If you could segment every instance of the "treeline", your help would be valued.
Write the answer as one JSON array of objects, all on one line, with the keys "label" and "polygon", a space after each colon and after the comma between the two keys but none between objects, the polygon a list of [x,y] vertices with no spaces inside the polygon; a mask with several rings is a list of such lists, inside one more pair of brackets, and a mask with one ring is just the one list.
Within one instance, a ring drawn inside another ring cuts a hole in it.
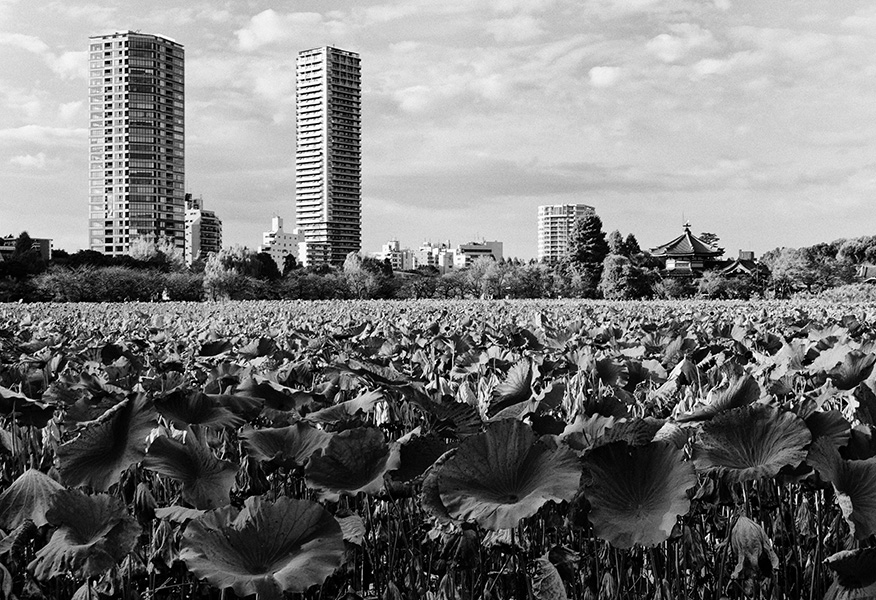
[{"label": "treeline", "polygon": [[843,286],[854,283],[857,265],[876,262],[876,236],[837,241],[799,249],[780,248],[764,254],[752,275],[724,276],[717,270],[707,271],[697,278],[664,277],[661,262],[642,250],[633,234],[603,233],[600,217],[593,215],[577,222],[568,256],[554,265],[534,261],[478,259],[470,267],[441,274],[433,267],[422,267],[412,272],[394,272],[388,262],[351,254],[342,266],[301,267],[289,256],[281,273],[270,256],[237,246],[186,266],[180,250],[160,240],[137,240],[127,256],[113,257],[87,250],[73,254],[57,251],[50,262],[43,261],[25,232],[17,239],[15,253],[0,264],[0,301],[79,301],[102,302],[175,300],[265,299],[552,298],[601,298],[619,300],[698,297],[719,299],[778,298],[836,290],[845,298],[872,294]]}]

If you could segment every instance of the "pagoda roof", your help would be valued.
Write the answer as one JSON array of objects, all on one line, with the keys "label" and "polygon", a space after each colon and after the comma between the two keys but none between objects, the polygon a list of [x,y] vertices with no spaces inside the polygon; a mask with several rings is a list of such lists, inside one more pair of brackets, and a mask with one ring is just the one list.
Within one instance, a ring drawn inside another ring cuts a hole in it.
[{"label": "pagoda roof", "polygon": [[716,258],[723,254],[723,249],[707,244],[692,234],[688,226],[685,226],[683,234],[669,242],[660,246],[651,249],[651,254],[656,257],[691,257]]}]

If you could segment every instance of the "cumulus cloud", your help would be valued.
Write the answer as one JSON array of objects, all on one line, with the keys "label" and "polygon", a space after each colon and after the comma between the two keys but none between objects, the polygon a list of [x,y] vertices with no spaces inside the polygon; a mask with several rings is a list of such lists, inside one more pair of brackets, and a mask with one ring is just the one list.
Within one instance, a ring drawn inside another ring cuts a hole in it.
[{"label": "cumulus cloud", "polygon": [[4,32],[0,32],[0,44],[16,47],[37,54],[43,54],[49,51],[49,46],[39,38],[34,36],[17,33]]},{"label": "cumulus cloud", "polygon": [[597,66],[589,69],[589,79],[591,84],[595,87],[601,88],[613,86],[620,79],[622,72],[621,67],[605,66]]},{"label": "cumulus cloud", "polygon": [[9,160],[9,163],[15,166],[25,169],[36,169],[41,170],[46,168],[46,154],[42,152],[35,155],[21,155],[13,157]]},{"label": "cumulus cloud", "polygon": [[714,45],[714,38],[711,32],[691,23],[675,24],[670,28],[673,33],[663,33],[651,39],[646,45],[646,49],[662,61],[668,63],[676,62],[685,57],[695,49]]},{"label": "cumulus cloud", "polygon": [[16,33],[0,32],[0,45],[6,45],[13,46],[40,56],[50,69],[63,78],[68,79],[87,78],[87,52],[83,51],[54,53],[44,41],[34,36]]},{"label": "cumulus cloud", "polygon": [[252,17],[247,26],[235,32],[240,48],[245,51],[251,51],[270,44],[286,39],[295,41],[295,33],[301,28],[310,28],[321,24],[324,18],[319,13],[305,12],[293,13],[282,15],[270,8]]}]

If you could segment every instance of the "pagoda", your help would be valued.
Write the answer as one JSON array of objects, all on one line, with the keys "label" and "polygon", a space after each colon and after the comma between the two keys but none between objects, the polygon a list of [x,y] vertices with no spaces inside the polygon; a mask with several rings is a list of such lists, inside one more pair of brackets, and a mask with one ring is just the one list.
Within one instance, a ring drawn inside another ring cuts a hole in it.
[{"label": "pagoda", "polygon": [[693,235],[690,231],[690,224],[685,222],[683,234],[669,242],[649,250],[652,256],[663,261],[666,276],[688,277],[697,275],[707,269],[719,266],[720,259],[725,250],[709,244]]}]

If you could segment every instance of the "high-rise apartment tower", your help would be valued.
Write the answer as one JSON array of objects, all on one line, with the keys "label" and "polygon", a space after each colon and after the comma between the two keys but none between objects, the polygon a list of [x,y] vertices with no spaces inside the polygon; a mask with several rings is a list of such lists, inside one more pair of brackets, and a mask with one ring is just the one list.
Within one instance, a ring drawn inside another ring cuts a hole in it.
[{"label": "high-rise apartment tower", "polygon": [[544,205],[538,207],[538,260],[543,262],[554,263],[565,258],[568,252],[570,236],[576,220],[595,212],[593,207],[581,204],[563,204],[561,205]]},{"label": "high-rise apartment tower", "polygon": [[162,36],[129,31],[91,37],[89,46],[90,152],[89,248],[110,255],[126,254],[132,240],[139,236],[166,237],[181,249],[184,245],[184,50],[182,45]]},{"label": "high-rise apartment tower", "polygon": [[342,264],[347,254],[361,250],[361,243],[360,60],[358,54],[330,47],[300,51],[297,58],[296,138],[296,223],[305,243],[305,261],[307,265],[325,263]]}]

